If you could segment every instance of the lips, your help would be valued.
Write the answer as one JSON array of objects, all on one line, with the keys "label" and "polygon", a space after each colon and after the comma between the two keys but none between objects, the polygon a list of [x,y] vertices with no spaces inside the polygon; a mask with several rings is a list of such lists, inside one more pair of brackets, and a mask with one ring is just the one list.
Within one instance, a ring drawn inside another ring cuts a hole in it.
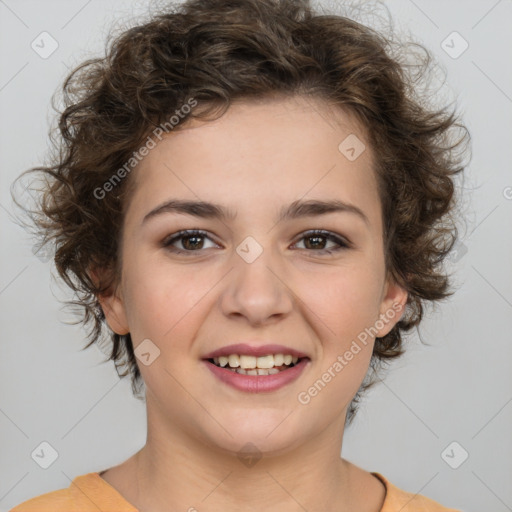
[{"label": "lips", "polygon": [[305,358],[300,360],[297,364],[290,368],[271,375],[247,375],[239,374],[230,370],[216,366],[205,360],[204,363],[206,367],[218,381],[230,387],[242,392],[249,393],[265,393],[274,392],[291,384],[298,379],[311,363],[309,359]]},{"label": "lips", "polygon": [[275,354],[289,354],[300,359],[305,358],[310,359],[308,355],[305,353],[284,345],[272,344],[260,345],[243,343],[238,343],[225,346],[209,353],[202,357],[202,359],[211,359],[222,356],[228,356],[232,354],[248,355],[258,357]]},{"label": "lips", "polygon": [[[239,391],[253,393],[270,392],[279,390],[295,381],[311,363],[310,357],[305,353],[293,348],[278,344],[265,344],[255,341],[243,343],[231,344],[215,350],[207,354],[202,358],[207,369],[221,382]],[[280,366],[272,368],[272,362]],[[248,370],[242,369],[242,366],[253,369]],[[275,356],[269,358],[264,356]]]}]

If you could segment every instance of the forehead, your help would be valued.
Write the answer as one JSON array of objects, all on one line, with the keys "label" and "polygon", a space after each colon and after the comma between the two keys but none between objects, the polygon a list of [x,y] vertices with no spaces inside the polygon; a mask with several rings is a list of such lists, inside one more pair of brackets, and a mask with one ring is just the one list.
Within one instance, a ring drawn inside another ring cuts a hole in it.
[{"label": "forehead", "polygon": [[368,209],[368,216],[378,215],[378,191],[373,169],[373,157],[364,129],[354,116],[323,101],[296,97],[291,98],[242,101],[233,103],[223,116],[213,121],[192,120],[162,138],[143,160],[134,172],[136,180],[133,207],[147,209],[171,197],[206,200],[222,203],[234,211],[246,208],[255,212],[260,208],[276,211],[275,205],[303,198],[342,199],[359,205],[361,209]]}]

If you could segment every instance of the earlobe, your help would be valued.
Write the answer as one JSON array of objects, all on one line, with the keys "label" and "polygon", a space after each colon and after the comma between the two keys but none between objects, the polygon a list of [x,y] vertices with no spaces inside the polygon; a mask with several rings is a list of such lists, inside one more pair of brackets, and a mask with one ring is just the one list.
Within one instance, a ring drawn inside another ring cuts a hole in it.
[{"label": "earlobe", "polygon": [[383,325],[376,337],[382,337],[388,334],[401,318],[404,312],[408,297],[408,292],[400,285],[390,278],[387,283],[387,291],[381,303],[379,319],[380,320],[379,325]]},{"label": "earlobe", "polygon": [[[128,325],[127,318],[125,310],[124,301],[122,297],[122,290],[116,288],[115,290],[108,294],[98,294],[97,297],[106,319],[108,325],[116,334],[123,335],[128,334],[130,331]],[[95,270],[91,269],[89,271],[95,283],[99,282],[98,274]]]},{"label": "earlobe", "polygon": [[98,301],[99,301],[105,316],[107,322],[110,328],[116,333],[120,335],[124,335],[129,333],[129,329],[122,299],[115,294],[112,294],[108,296],[98,296]]}]

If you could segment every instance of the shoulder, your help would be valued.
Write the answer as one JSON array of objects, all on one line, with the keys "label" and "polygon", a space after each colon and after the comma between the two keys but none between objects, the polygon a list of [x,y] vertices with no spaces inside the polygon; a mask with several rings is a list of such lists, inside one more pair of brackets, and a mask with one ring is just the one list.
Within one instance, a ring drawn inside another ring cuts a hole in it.
[{"label": "shoulder", "polygon": [[70,500],[70,494],[67,488],[55,491],[46,493],[36,497],[27,500],[19,504],[10,510],[9,512],[61,512],[74,510],[71,505]]},{"label": "shoulder", "polygon": [[445,507],[437,502],[423,495],[410,493],[400,489],[387,480],[385,477],[378,473],[372,472],[373,475],[383,482],[386,488],[386,497],[380,512],[462,512],[459,510]]},{"label": "shoulder", "polygon": [[98,510],[109,510],[109,512],[119,511],[130,512],[136,510],[127,503],[107,484],[100,478],[98,473],[94,472],[75,477],[68,488],[58,490],[50,492],[34,497],[23,502],[13,508],[8,512],[98,512]]}]

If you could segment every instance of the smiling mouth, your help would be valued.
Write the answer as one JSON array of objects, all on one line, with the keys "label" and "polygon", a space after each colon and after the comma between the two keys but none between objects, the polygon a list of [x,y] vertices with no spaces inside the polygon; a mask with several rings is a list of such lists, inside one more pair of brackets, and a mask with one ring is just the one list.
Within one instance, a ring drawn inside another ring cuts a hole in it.
[{"label": "smiling mouth", "polygon": [[228,356],[223,356],[207,359],[208,362],[220,368],[243,375],[274,375],[292,368],[301,362],[310,359],[306,357],[300,358],[295,356],[283,354],[276,354],[259,357],[244,355],[233,354]]}]

